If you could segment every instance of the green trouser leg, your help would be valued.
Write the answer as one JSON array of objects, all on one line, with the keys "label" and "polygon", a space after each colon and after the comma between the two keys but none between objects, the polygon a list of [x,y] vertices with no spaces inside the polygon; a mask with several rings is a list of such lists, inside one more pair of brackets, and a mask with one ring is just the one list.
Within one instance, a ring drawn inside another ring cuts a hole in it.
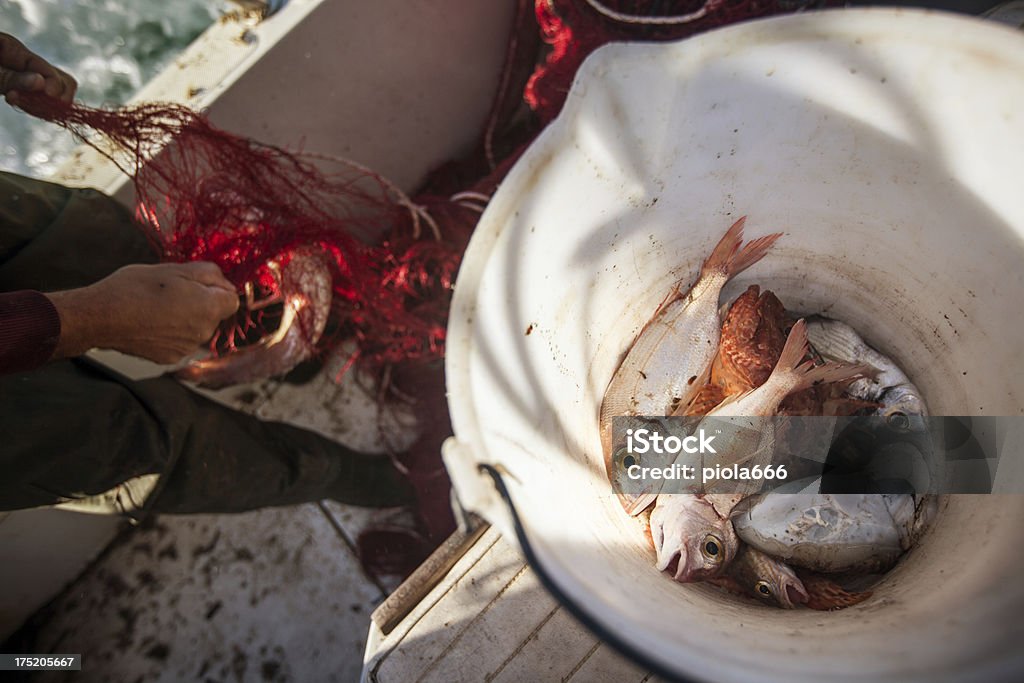
[{"label": "green trouser leg", "polygon": [[[4,377],[0,386],[0,509],[14,509],[51,504],[103,493],[132,478],[158,474],[157,486],[145,508],[167,513],[238,512],[266,506],[293,504],[329,498],[360,505],[398,505],[407,499],[403,485],[387,458],[358,454],[316,434],[286,424],[265,422],[217,404],[165,377],[133,382],[86,359],[52,364],[40,371]],[[131,512],[142,506],[142,500],[120,501],[122,511]]]},{"label": "green trouser leg", "polygon": [[34,289],[45,292],[78,287],[93,283],[125,265],[133,263],[155,263],[158,259],[156,253],[141,229],[134,227],[129,209],[104,194],[90,189],[75,189],[0,172],[0,291]]},{"label": "green trouser leg", "polygon": [[[85,358],[54,363],[33,372],[0,377],[0,509],[19,509],[96,496],[134,479],[156,478],[155,489],[144,488],[146,500],[119,500],[116,508],[129,513],[142,507],[168,513],[231,512],[331,498],[359,505],[397,505],[409,499],[408,487],[386,458],[358,454],[314,433],[283,424],[263,421],[212,402],[166,377],[134,382]],[[86,285],[129,263],[156,261],[151,247],[124,207],[99,192],[67,188],[0,173],[0,292],[33,287],[44,291]],[[118,497],[131,497],[132,488],[120,487]]]}]

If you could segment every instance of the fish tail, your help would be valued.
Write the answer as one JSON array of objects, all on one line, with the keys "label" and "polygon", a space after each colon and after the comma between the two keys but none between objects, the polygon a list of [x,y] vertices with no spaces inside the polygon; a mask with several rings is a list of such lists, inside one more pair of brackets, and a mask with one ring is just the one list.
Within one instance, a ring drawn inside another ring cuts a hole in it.
[{"label": "fish tail", "polygon": [[808,342],[806,332],[806,322],[802,319],[794,324],[790,331],[778,361],[769,378],[768,382],[777,383],[784,380],[786,384],[791,384],[795,381],[799,381],[798,373],[800,365],[808,351]]},{"label": "fish tail", "polygon": [[830,383],[868,374],[872,371],[871,367],[863,364],[851,365],[829,362],[817,367],[813,361],[802,362],[808,351],[807,326],[805,320],[801,319],[791,329],[778,362],[769,379],[776,386],[783,389],[787,395],[810,387],[820,383]]},{"label": "fish tail", "polygon": [[732,267],[731,263],[742,245],[744,224],[747,216],[743,216],[734,223],[720,240],[704,263],[701,270],[701,277],[717,274],[730,275]]},{"label": "fish tail", "polygon": [[782,235],[782,233],[772,233],[772,234],[756,239],[748,243],[737,253],[733,257],[730,261],[728,268],[728,273],[730,277],[734,276],[762,259],[767,252]]}]

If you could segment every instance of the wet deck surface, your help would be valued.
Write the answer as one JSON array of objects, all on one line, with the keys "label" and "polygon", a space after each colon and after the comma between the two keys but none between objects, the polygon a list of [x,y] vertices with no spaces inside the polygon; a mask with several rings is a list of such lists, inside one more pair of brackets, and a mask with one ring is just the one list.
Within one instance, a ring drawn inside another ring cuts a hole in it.
[{"label": "wet deck surface", "polygon": [[337,529],[346,515],[332,506],[311,504],[285,509],[269,509],[234,516],[210,515],[163,517],[124,536],[65,595],[40,615],[33,652],[71,652],[83,654],[83,676],[55,673],[37,675],[36,680],[205,681],[293,680],[357,681],[361,668],[369,611],[386,596],[381,586],[365,578],[351,549],[351,539]]}]

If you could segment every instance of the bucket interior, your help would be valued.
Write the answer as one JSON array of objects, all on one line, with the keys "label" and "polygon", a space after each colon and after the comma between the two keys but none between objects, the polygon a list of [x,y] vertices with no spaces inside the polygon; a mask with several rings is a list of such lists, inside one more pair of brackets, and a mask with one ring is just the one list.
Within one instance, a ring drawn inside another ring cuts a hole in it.
[{"label": "bucket interior", "polygon": [[1024,520],[1024,497],[1015,494],[945,496],[932,529],[861,605],[835,612],[775,609],[725,595],[709,586],[679,584],[659,572],[638,523],[623,512],[605,475],[598,428],[598,411],[608,382],[636,335],[677,281],[687,287],[717,240],[738,216],[747,215],[747,238],[785,232],[765,259],[728,284],[723,299],[732,299],[754,282],[775,292],[789,310],[827,315],[853,325],[872,346],[897,361],[922,391],[933,415],[1019,415],[1024,412],[1021,298],[1024,294],[1024,211],[1018,183],[1024,175],[1024,140],[1019,117],[1024,108],[1024,40],[1008,29],[942,14],[891,10],[860,10],[800,15],[735,26],[672,45],[617,45],[595,52],[582,69],[563,113],[512,171],[481,222],[460,273],[449,335],[448,380],[456,436],[483,462],[500,464],[525,532],[543,568],[570,600],[649,663],[688,678],[722,681],[996,679],[1022,675],[1024,587],[1015,579],[1024,563],[1019,527]]}]

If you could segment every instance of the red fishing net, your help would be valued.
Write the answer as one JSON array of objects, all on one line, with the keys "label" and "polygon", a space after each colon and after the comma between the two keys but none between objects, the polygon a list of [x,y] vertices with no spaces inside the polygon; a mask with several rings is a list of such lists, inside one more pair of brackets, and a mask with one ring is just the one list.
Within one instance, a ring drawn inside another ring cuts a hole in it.
[{"label": "red fishing net", "polygon": [[[445,332],[446,302],[469,231],[455,219],[439,224],[380,176],[351,162],[283,150],[219,130],[200,114],[180,105],[146,104],[109,111],[24,95],[26,108],[75,132],[115,161],[134,180],[137,218],[168,261],[208,260],[216,263],[240,291],[250,288],[255,300],[274,300],[282,294],[267,264],[285,262],[298,248],[314,248],[331,256],[333,287],[332,307],[340,330],[326,341],[328,345],[348,336],[358,340],[360,357],[378,366],[441,357]],[[262,323],[263,311],[245,310],[218,338],[221,353],[267,329]]]},{"label": "red fishing net", "polygon": [[[134,179],[138,219],[169,261],[206,260],[216,262],[241,292],[248,287],[254,300],[274,300],[282,294],[270,264],[283,265],[298,249],[314,249],[330,256],[333,293],[331,332],[320,341],[320,349],[331,349],[344,340],[354,340],[356,350],[349,360],[377,373],[384,368],[403,396],[412,396],[425,429],[416,444],[400,458],[419,494],[422,544],[392,530],[363,537],[364,558],[372,569],[407,572],[454,527],[447,494],[448,484],[439,456],[440,443],[450,432],[445,403],[442,359],[451,291],[463,251],[484,204],[526,144],[558,114],[579,64],[595,49],[610,41],[679,39],[730,22],[827,3],[766,0],[517,0],[518,9],[495,102],[477,151],[465,160],[441,168],[425,181],[425,190],[411,200],[372,171],[350,162],[276,148],[217,129],[203,116],[176,104],[147,104],[110,111],[25,97],[23,108],[76,132],[107,155]],[[275,326],[274,314],[252,307],[224,327],[215,344],[217,354],[259,337]]]}]

